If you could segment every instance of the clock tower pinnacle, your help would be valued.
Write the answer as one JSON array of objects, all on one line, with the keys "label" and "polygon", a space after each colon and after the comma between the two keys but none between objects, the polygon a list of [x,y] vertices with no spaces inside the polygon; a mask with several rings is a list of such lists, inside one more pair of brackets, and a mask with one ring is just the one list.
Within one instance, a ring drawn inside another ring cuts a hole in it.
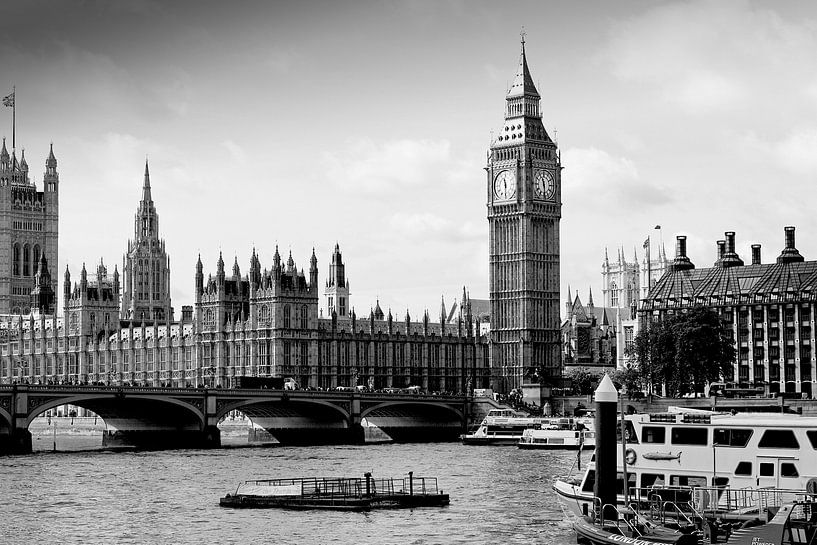
[{"label": "clock tower pinnacle", "polygon": [[506,96],[504,124],[491,143],[487,167],[487,202],[489,229],[489,275],[491,314],[491,364],[495,388],[506,392],[525,383],[544,382],[561,374],[560,335],[560,306],[559,223],[561,215],[561,165],[557,147],[544,128],[540,110],[541,98],[528,68],[523,34],[518,71]]}]

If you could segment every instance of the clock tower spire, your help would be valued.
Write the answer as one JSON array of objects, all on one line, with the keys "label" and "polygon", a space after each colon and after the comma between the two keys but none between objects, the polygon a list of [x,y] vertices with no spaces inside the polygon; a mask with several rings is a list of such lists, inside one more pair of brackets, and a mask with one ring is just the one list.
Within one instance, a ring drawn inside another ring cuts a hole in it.
[{"label": "clock tower spire", "polygon": [[495,388],[506,391],[531,382],[547,383],[549,377],[558,377],[561,372],[560,339],[559,331],[560,319],[559,223],[561,215],[561,166],[557,147],[544,128],[540,108],[540,97],[528,67],[523,33],[518,71],[506,96],[504,124],[491,143],[487,167],[487,200],[489,231],[489,258],[491,317],[491,363]]}]

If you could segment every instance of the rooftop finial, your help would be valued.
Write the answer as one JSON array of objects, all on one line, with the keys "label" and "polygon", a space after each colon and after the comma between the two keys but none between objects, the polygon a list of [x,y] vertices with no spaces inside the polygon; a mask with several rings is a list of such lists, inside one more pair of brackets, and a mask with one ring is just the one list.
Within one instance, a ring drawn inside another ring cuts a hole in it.
[{"label": "rooftop finial", "polygon": [[524,25],[522,25],[520,33],[521,41],[521,43],[524,51],[524,47],[526,34],[524,27]]},{"label": "rooftop finial", "polygon": [[146,155],[144,176],[143,191],[143,201],[147,202],[152,201],[149,170],[148,159]]}]

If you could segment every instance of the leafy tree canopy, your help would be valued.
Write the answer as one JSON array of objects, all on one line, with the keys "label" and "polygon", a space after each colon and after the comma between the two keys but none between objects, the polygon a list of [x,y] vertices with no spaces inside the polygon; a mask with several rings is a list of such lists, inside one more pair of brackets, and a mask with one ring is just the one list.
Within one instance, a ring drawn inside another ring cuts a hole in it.
[{"label": "leafy tree canopy", "polygon": [[646,386],[653,385],[653,392],[663,384],[668,395],[673,396],[702,391],[706,384],[717,380],[731,370],[735,357],[735,349],[718,314],[709,308],[697,307],[684,313],[668,316],[641,329],[627,353],[628,359],[636,374]]}]

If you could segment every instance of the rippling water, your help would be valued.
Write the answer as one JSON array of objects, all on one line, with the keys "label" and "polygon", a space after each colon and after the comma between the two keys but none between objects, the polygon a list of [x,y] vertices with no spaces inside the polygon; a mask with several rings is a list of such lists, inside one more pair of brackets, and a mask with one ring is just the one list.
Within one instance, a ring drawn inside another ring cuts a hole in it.
[{"label": "rippling water", "polygon": [[[311,544],[338,543],[370,544],[483,543],[510,544],[552,543],[561,544],[575,543],[570,519],[549,487],[554,476],[566,474],[576,455],[567,452],[521,451],[512,447],[476,447],[450,443],[425,444],[330,447],[288,447],[152,452],[42,452],[26,456],[0,457],[0,543],[261,543],[266,542]],[[217,500],[245,479],[302,476],[359,476],[369,470],[377,477],[400,477],[411,470],[418,476],[438,476],[440,487],[451,495],[450,507],[356,513],[317,511],[236,510],[219,508]]]}]

